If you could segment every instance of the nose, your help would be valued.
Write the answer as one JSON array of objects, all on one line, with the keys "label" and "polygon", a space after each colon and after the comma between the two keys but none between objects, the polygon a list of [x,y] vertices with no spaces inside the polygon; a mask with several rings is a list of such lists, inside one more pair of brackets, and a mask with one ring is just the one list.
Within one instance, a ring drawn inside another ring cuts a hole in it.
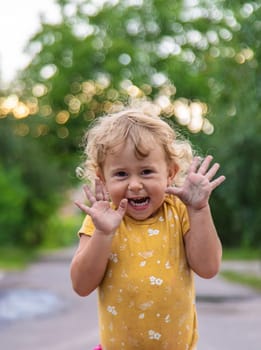
[{"label": "nose", "polygon": [[128,190],[133,192],[136,193],[140,191],[143,187],[143,185],[141,181],[138,178],[134,177],[136,178],[131,178],[128,185]]}]

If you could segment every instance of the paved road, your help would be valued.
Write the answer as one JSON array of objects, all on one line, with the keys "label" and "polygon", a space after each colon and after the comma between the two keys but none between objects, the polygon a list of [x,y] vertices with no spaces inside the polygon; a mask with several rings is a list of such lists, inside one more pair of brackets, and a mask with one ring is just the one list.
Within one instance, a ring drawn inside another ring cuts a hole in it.
[{"label": "paved road", "polygon": [[[42,259],[21,273],[16,272],[0,275],[0,348],[6,350],[91,350],[98,342],[96,307],[96,297],[95,292],[87,298],[81,298],[72,293],[69,276],[69,266],[73,252],[70,248],[68,251],[59,253]],[[224,281],[219,276],[211,280],[196,279],[200,335],[199,350],[261,350],[261,295],[257,294],[250,289],[231,284]],[[49,307],[49,311],[45,314],[40,306]],[[10,298],[13,291],[18,294]],[[9,311],[14,308],[13,314]],[[29,314],[24,314],[29,310]],[[13,315],[16,319],[12,320]],[[29,293],[33,291],[33,295]]]},{"label": "paved road", "polygon": [[261,350],[261,295],[256,293],[249,289],[226,282],[221,277],[217,277],[211,280],[196,279],[198,301],[197,306],[199,318],[199,329],[200,333],[199,350]]}]

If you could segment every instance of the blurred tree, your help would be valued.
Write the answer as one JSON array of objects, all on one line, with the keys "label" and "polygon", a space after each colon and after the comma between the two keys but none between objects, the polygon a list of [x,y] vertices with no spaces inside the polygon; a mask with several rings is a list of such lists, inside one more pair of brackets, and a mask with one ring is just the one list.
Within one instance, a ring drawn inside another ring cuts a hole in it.
[{"label": "blurred tree", "polygon": [[257,159],[259,146],[261,81],[260,76],[260,37],[261,23],[260,6],[258,2],[210,0],[164,0],[134,0],[116,1],[57,0],[61,15],[60,23],[55,25],[47,24],[42,17],[42,29],[29,41],[28,52],[35,53],[32,61],[14,83],[12,91],[19,97],[20,109],[7,110],[6,114],[13,114],[17,120],[16,133],[26,137],[33,136],[54,156],[62,169],[69,169],[79,160],[78,147],[83,132],[90,121],[99,114],[121,108],[126,101],[148,98],[153,99],[160,112],[170,118],[183,129],[192,133],[190,137],[203,153],[212,152],[220,163],[228,179],[215,195],[213,209],[223,242],[227,244],[261,244],[259,225],[260,217],[260,185],[257,178],[259,167]]},{"label": "blurred tree", "polygon": [[33,138],[29,137],[25,139],[16,137],[12,132],[16,127],[15,120],[7,118],[1,121],[0,134],[0,147],[1,151],[0,164],[0,190],[1,194],[0,203],[0,244],[28,246],[36,246],[41,244],[45,236],[46,224],[48,220],[62,200],[61,189],[65,187],[66,180],[53,158],[42,146],[39,142],[35,142]]}]

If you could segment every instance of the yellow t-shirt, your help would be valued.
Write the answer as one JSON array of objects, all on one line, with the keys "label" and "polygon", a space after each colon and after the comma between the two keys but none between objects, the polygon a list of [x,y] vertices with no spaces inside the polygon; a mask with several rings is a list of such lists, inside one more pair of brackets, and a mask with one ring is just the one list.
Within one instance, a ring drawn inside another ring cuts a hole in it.
[{"label": "yellow t-shirt", "polygon": [[[176,197],[167,196],[157,215],[144,221],[137,221],[125,216],[113,239],[110,257],[104,278],[98,289],[99,303],[99,315],[101,343],[104,350],[132,350],[136,349],[145,350],[191,350],[195,349],[197,338],[197,322],[195,306],[194,280],[192,271],[187,264],[184,247],[183,236],[189,229],[188,215],[184,204]],[[94,230],[91,218],[87,216],[79,232],[91,236]]]}]

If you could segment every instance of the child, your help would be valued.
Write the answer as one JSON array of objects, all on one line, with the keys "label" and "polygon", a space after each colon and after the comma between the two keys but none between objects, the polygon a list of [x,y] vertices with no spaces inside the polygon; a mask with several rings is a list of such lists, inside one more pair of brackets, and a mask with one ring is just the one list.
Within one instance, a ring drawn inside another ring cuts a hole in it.
[{"label": "child", "polygon": [[212,157],[208,156],[201,162],[198,157],[192,157],[192,150],[189,142],[178,138],[174,130],[158,116],[152,116],[136,110],[127,110],[100,118],[87,133],[85,153],[87,158],[83,168],[88,179],[95,178],[95,188],[85,185],[84,190],[90,206],[77,202],[77,206],[87,214],[79,233],[80,241],[71,266],[71,277],[74,290],[81,296],[86,296],[98,287],[99,315],[101,346],[103,350],[189,350],[196,349],[197,329],[193,272],[204,278],[211,278],[218,272],[221,260],[222,250],[212,219],[208,202],[212,191],[224,181],[224,175],[212,180],[220,166],[216,163],[210,166]]}]

